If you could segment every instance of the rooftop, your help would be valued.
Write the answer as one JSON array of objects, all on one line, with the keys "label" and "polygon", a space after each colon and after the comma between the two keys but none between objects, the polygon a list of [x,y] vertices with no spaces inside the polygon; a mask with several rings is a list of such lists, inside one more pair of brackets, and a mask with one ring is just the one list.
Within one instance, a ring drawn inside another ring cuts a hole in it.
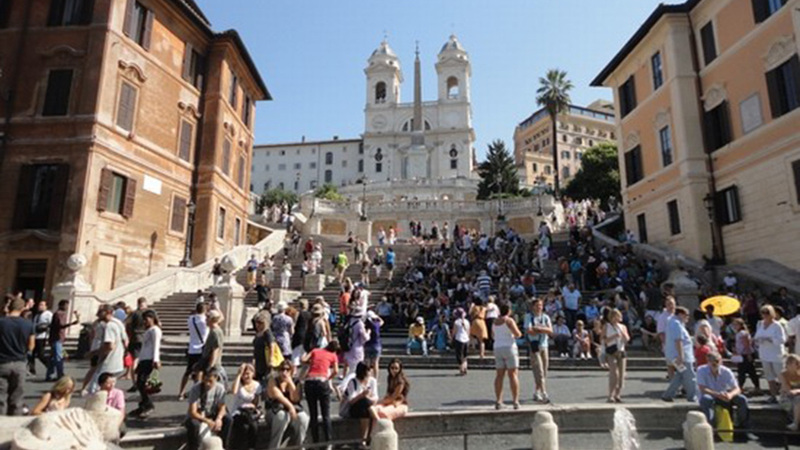
[{"label": "rooftop", "polygon": [[[571,116],[583,116],[613,123],[615,119],[613,114],[606,113],[574,105],[570,105],[565,113]],[[541,120],[549,117],[549,115],[545,108],[541,108],[534,113],[519,124],[518,127],[522,129],[528,128]]]},{"label": "rooftop", "polygon": [[347,139],[337,139],[310,141],[304,141],[268,144],[258,144],[253,146],[253,150],[268,149],[292,147],[303,146],[308,146],[329,144],[342,143],[359,143],[363,140],[359,138]]}]

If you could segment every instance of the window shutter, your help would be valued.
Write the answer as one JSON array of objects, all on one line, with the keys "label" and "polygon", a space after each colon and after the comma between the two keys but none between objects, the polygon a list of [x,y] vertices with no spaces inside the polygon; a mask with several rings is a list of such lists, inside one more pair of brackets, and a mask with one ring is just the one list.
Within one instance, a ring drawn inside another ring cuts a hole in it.
[{"label": "window shutter", "polygon": [[49,12],[47,26],[57,26],[62,25],[62,21],[64,13],[65,1],[63,0],[51,0],[50,4],[50,8]]},{"label": "window shutter", "polygon": [[792,163],[792,167],[794,179],[794,184],[797,200],[800,205],[800,160],[797,160]]},{"label": "window shutter", "polygon": [[0,28],[7,28],[9,19],[11,7],[11,0],[0,0]]},{"label": "window shutter", "polygon": [[184,233],[184,227],[186,212],[186,200],[181,197],[175,196],[173,199],[173,204],[170,230],[180,233]]},{"label": "window shutter", "polygon": [[719,140],[718,132],[717,128],[714,124],[714,117],[713,110],[704,112],[704,127],[706,131],[706,149],[707,153],[710,153],[717,149],[716,143],[720,141]]},{"label": "window shutter", "polygon": [[231,142],[225,138],[223,145],[222,164],[222,169],[224,174],[229,175],[230,173],[230,164]]},{"label": "window shutter", "polygon": [[730,223],[729,219],[730,215],[727,206],[726,198],[726,194],[727,190],[715,192],[714,204],[715,204],[714,214],[715,212],[715,220],[721,225],[726,225]]},{"label": "window shutter", "polygon": [[153,24],[155,13],[150,10],[146,10],[145,26],[143,32],[142,40],[141,45],[146,50],[150,49]]},{"label": "window shutter", "polygon": [[187,42],[185,46],[185,49],[183,63],[183,69],[182,78],[186,81],[192,83],[193,81],[191,78],[192,64],[192,60],[193,46]]},{"label": "window shutter", "polygon": [[728,144],[732,138],[732,134],[729,111],[729,106],[727,100],[721,104],[717,108],[719,112],[718,115],[720,131],[720,138],[719,147]]},{"label": "window shutter", "polygon": [[245,158],[240,155],[238,160],[237,167],[237,184],[240,188],[244,189],[245,169]]},{"label": "window shutter", "polygon": [[[787,85],[787,95],[793,92],[795,99],[788,99],[788,103],[790,110],[796,108],[799,103],[800,105],[800,58],[796,53],[786,64],[788,64],[788,73],[784,71],[785,77],[785,82]],[[793,86],[793,89],[789,89],[788,86]]]},{"label": "window shutter", "polygon": [[179,149],[179,157],[187,162],[190,161],[193,136],[193,128],[192,124],[185,120],[182,120],[181,123],[180,138]]},{"label": "window shutter", "polygon": [[764,21],[769,17],[769,13],[768,0],[752,0],[752,5],[755,23],[757,24]]},{"label": "window shutter", "polygon": [[69,102],[73,73],[71,69],[51,70],[48,76],[48,81],[42,113],[45,116],[62,116],[68,114]]},{"label": "window shutter", "polygon": [[118,108],[117,125],[128,131],[132,131],[137,93],[135,88],[130,84],[126,82],[123,82],[120,89],[120,95]]},{"label": "window shutter", "polygon": [[27,223],[31,205],[33,192],[32,187],[36,166],[27,164],[20,167],[17,195],[15,208],[15,212],[12,223],[12,228],[16,230],[25,229]]},{"label": "window shutter", "polygon": [[68,191],[69,171],[69,165],[65,164],[58,164],[55,172],[52,195],[50,205],[48,229],[58,231],[61,229],[64,210],[65,198]]},{"label": "window shutter", "polygon": [[113,171],[103,168],[101,172],[100,183],[97,205],[97,210],[102,212],[107,210],[108,197],[110,196],[113,179]]},{"label": "window shutter", "polygon": [[637,104],[635,77],[632,75],[629,79],[630,83],[629,87],[630,109],[631,110],[635,109]]},{"label": "window shutter", "polygon": [[131,218],[133,214],[135,199],[136,189],[137,183],[135,179],[131,178],[127,178],[125,184],[125,195],[122,215],[126,218]]},{"label": "window shutter", "polygon": [[123,32],[127,37],[131,38],[134,34],[133,28],[135,25],[135,8],[136,0],[128,0],[126,5],[125,12],[123,27]]}]

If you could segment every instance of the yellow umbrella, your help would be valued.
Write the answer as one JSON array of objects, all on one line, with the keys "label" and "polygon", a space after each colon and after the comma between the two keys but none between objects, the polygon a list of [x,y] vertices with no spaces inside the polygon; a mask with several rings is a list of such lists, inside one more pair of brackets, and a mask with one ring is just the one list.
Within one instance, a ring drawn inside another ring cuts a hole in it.
[{"label": "yellow umbrella", "polygon": [[734,298],[727,296],[714,296],[703,301],[700,306],[700,307],[704,312],[709,305],[714,306],[714,316],[726,316],[738,312],[740,308],[740,301]]}]

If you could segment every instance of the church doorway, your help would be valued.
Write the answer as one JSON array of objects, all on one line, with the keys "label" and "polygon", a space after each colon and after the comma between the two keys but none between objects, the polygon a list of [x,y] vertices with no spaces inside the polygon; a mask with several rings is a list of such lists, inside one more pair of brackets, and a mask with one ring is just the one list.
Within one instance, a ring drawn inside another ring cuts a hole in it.
[{"label": "church doorway", "polygon": [[15,292],[22,292],[24,298],[33,298],[37,300],[44,298],[44,292],[47,269],[47,259],[18,259],[16,266],[17,267],[14,288]]}]

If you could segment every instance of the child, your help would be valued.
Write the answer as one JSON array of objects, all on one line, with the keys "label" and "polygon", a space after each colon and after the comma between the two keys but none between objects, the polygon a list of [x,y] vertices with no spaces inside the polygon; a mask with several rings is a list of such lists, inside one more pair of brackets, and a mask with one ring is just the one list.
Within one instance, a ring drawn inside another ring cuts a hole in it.
[{"label": "child", "polygon": [[708,364],[707,355],[712,351],[711,348],[708,344],[708,338],[704,335],[701,334],[696,337],[697,343],[694,350],[695,356],[696,366],[698,367]]},{"label": "child", "polygon": [[589,354],[590,352],[591,340],[588,332],[585,328],[584,323],[581,319],[576,322],[576,327],[573,332],[574,348],[573,352],[576,358],[586,360],[590,358]]}]

